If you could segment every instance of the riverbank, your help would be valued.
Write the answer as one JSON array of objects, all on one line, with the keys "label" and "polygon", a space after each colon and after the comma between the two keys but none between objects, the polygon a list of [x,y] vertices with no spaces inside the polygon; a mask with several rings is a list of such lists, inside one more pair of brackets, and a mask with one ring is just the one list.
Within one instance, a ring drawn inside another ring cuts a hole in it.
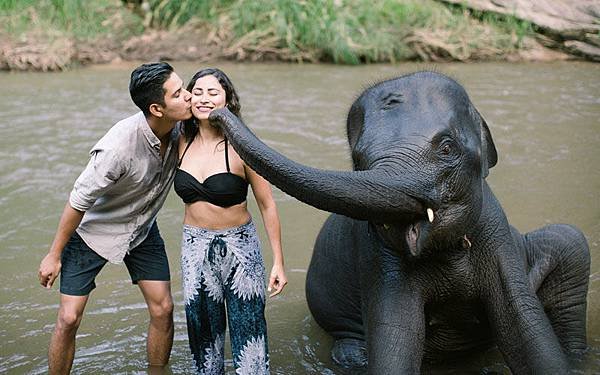
[{"label": "riverbank", "polygon": [[586,57],[564,49],[557,48],[535,23],[497,12],[488,12],[449,2],[429,0],[383,0],[375,2],[360,0],[317,0],[309,1],[275,0],[251,1],[233,0],[217,2],[199,0],[163,1],[100,0],[91,2],[79,0],[0,0],[0,49],[0,70],[24,70],[52,71],[69,69],[82,65],[134,60],[179,60],[200,62],[210,60],[318,62],[352,64],[406,61],[477,61],[502,60],[507,61],[581,59]]}]

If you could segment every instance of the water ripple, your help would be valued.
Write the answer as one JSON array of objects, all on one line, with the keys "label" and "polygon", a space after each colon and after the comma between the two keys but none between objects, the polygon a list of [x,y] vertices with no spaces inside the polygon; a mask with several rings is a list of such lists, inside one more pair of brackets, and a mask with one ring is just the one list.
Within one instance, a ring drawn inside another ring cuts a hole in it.
[{"label": "water ripple", "polygon": [[[90,147],[117,121],[136,111],[125,88],[130,72],[126,69],[91,68],[56,74],[2,74],[3,90],[12,94],[0,102],[0,209],[2,213],[0,294],[0,373],[47,373],[46,349],[55,322],[59,296],[56,285],[52,291],[41,289],[36,278],[39,261],[47,251],[74,180],[88,162]],[[438,69],[460,80],[489,125],[500,157],[488,180],[513,225],[523,231],[551,222],[570,222],[580,227],[587,236],[592,254],[598,254],[600,241],[600,174],[597,167],[600,163],[600,65],[575,63],[537,64],[443,64]],[[222,63],[240,91],[244,120],[264,142],[293,160],[313,167],[336,170],[351,170],[350,154],[346,141],[346,114],[357,94],[371,82],[423,67],[412,64],[342,67],[325,65],[243,64]],[[275,188],[273,193],[279,207],[289,283],[283,295],[268,301],[266,307],[273,374],[333,374],[341,372],[330,359],[332,340],[313,320],[306,304],[304,286],[314,240],[327,214],[302,204]],[[131,285],[125,266],[107,265],[97,279],[98,288],[92,293],[79,333],[73,373],[144,373],[148,312],[138,288]],[[181,289],[179,258],[183,204],[171,193],[159,218],[171,265],[173,294],[175,301],[175,337],[170,369],[175,374],[192,373]],[[600,261],[592,256],[593,268],[590,278],[588,336],[591,351],[576,373],[591,373],[600,368],[600,325],[594,317],[600,312]],[[505,367],[497,351],[484,355],[480,363],[464,364],[454,373],[479,372],[482,368],[503,373]],[[181,62],[176,66],[182,77],[189,77],[199,67]],[[31,87],[45,87],[35,97],[35,109],[31,111]],[[265,259],[269,267],[270,249],[265,245]],[[261,242],[269,244],[261,227]],[[261,213],[250,207],[258,222]],[[233,369],[230,358],[226,369]]]}]

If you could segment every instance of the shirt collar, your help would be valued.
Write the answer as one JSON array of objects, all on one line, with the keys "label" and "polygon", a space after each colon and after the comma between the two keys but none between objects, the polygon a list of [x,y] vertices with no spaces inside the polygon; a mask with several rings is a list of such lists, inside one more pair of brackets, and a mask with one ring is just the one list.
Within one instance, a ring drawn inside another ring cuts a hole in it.
[{"label": "shirt collar", "polygon": [[142,112],[139,112],[138,117],[139,115],[139,121],[138,123],[140,128],[141,128],[144,135],[148,142],[151,146],[156,148],[156,147],[160,148],[161,142],[151,129],[148,123],[146,118]]}]

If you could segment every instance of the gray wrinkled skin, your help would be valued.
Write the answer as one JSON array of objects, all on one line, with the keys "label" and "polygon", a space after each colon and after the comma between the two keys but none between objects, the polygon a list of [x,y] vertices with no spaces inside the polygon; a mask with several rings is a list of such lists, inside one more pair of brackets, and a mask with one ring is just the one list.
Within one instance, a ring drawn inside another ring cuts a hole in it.
[{"label": "gray wrinkled skin", "polygon": [[[301,165],[275,152],[255,137],[242,122],[225,109],[211,113],[211,121],[222,127],[237,152],[253,169],[285,192],[310,205],[333,213],[324,224],[316,241],[306,283],[307,302],[315,320],[336,339],[332,352],[333,359],[343,367],[366,367],[371,374],[418,374],[423,360],[442,361],[478,352],[497,344],[513,374],[557,374],[568,372],[568,357],[586,349],[586,299],[590,266],[589,248],[582,232],[570,225],[550,225],[523,235],[511,226],[485,179],[497,160],[497,153],[488,126],[459,84],[440,73],[418,72],[376,84],[364,91],[350,109],[346,126],[355,171],[325,171]],[[433,222],[428,219],[427,208],[433,211]]]}]

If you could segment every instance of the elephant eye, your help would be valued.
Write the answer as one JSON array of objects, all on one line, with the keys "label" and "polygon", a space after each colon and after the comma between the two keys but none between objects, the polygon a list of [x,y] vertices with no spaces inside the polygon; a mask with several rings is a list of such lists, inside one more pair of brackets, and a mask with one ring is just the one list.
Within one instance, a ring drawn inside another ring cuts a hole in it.
[{"label": "elephant eye", "polygon": [[455,151],[455,146],[451,140],[446,139],[446,140],[440,143],[438,147],[438,153],[443,157],[447,157],[452,155]]}]

